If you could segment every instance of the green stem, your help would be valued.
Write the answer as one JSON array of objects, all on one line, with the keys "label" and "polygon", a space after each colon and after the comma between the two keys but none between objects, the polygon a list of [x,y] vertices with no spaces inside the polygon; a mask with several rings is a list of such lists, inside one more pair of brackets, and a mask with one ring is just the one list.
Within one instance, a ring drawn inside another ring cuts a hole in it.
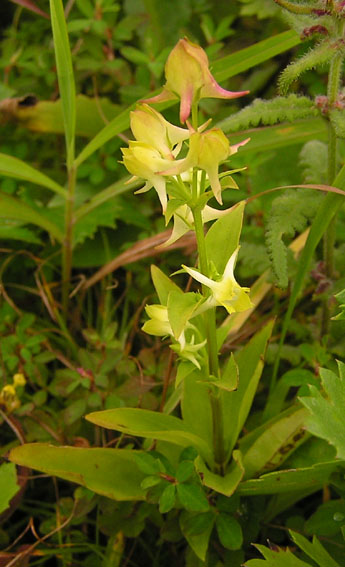
[{"label": "green stem", "polygon": [[[209,393],[212,414],[213,434],[213,443],[215,459],[215,472],[222,475],[224,474],[226,456],[224,444],[223,413],[221,401],[217,390],[211,389]],[[204,314],[208,351],[209,376],[219,377],[219,365],[216,327],[215,308],[209,310]],[[201,272],[208,276],[208,263],[201,209],[197,206],[193,211],[194,224],[199,256],[199,267]],[[203,290],[206,295],[208,292],[204,286]]]},{"label": "green stem", "polygon": [[[328,99],[328,107],[331,110],[338,97],[344,57],[340,49],[338,53],[334,58],[331,63],[329,71],[327,91]],[[323,254],[325,265],[326,276],[332,280],[334,273],[334,256],[335,234],[335,227],[336,217],[334,217],[330,223],[323,240]],[[332,185],[336,176],[337,140],[336,132],[331,122],[329,120],[328,131],[328,165],[327,180],[328,184]],[[328,297],[323,302],[321,330],[321,338],[329,333],[329,327],[330,315],[328,303]],[[338,25],[338,37],[343,37],[345,21],[339,20]]]},{"label": "green stem", "polygon": [[74,214],[74,202],[76,178],[76,168],[72,166],[68,173],[68,193],[65,206],[65,235],[62,252],[62,304],[63,312],[66,318],[68,308],[70,285],[72,266],[73,242]]}]

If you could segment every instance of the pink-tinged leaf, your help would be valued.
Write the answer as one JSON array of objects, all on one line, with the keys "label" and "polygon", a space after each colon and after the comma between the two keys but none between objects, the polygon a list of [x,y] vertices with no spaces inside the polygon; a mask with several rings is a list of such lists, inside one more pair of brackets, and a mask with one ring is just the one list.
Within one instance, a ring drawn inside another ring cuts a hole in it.
[{"label": "pink-tinged leaf", "polygon": [[12,2],[29,10],[47,19],[51,19],[50,18],[49,14],[39,8],[33,1],[29,0],[11,0]]}]

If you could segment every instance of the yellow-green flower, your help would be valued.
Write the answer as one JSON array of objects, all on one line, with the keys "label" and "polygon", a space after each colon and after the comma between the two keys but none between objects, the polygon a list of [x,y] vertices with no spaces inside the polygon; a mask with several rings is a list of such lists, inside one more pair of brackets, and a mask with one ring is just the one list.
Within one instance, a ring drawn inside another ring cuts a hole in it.
[{"label": "yellow-green flower", "polygon": [[178,127],[170,123],[158,112],[146,104],[142,104],[135,110],[130,113],[130,123],[131,129],[137,141],[146,143],[153,147],[160,152],[161,156],[168,159],[173,159],[179,152],[182,142],[190,137],[190,130]]},{"label": "yellow-green flower", "polygon": [[[178,355],[179,357],[190,361],[199,369],[201,368],[199,360],[200,358],[198,351],[206,344],[206,340],[198,344],[195,344],[194,326],[188,322],[185,330],[182,331],[178,337],[174,336],[168,316],[168,310],[166,306],[158,304],[153,305],[147,305],[145,308],[146,312],[150,318],[143,326],[142,330],[155,336],[170,336],[174,341],[171,347]],[[187,341],[185,332],[187,329],[191,337],[189,341]]]},{"label": "yellow-green flower", "polygon": [[240,286],[235,279],[234,274],[234,269],[239,249],[238,247],[230,258],[225,268],[223,276],[217,281],[213,280],[194,269],[183,265],[184,270],[192,277],[202,284],[208,287],[211,291],[211,295],[206,301],[203,310],[206,306],[211,307],[221,305],[227,310],[229,314],[244,311],[251,308],[253,305],[248,295],[250,288]]},{"label": "yellow-green flower", "polygon": [[203,98],[215,98],[230,99],[239,97],[248,93],[249,91],[234,92],[224,89],[216,82],[209,69],[209,61],[206,53],[201,47],[185,38],[180,40],[171,52],[166,62],[165,69],[166,83],[162,92],[156,96],[145,100],[145,102],[160,102],[173,99],[180,98],[180,119],[183,124],[189,116],[191,111],[192,104]]},{"label": "yellow-green flower", "polygon": [[139,141],[129,141],[129,148],[122,148],[123,162],[128,171],[133,175],[147,180],[145,187],[136,192],[141,193],[147,191],[153,186],[157,192],[159,198],[162,205],[163,212],[165,211],[167,203],[166,184],[166,180],[162,175],[158,174],[159,171],[166,168],[172,164],[171,160],[163,158],[158,150],[146,143]]}]

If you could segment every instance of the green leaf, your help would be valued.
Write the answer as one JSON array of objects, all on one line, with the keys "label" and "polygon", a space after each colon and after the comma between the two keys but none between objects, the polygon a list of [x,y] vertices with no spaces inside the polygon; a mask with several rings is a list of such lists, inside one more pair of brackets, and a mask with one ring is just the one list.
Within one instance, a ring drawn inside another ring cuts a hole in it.
[{"label": "green leaf", "polygon": [[13,219],[3,219],[3,226],[0,226],[0,239],[6,240],[8,239],[19,240],[25,242],[33,243],[37,244],[41,244],[42,242],[34,232],[26,227],[22,227],[20,222],[16,221]]},{"label": "green leaf", "polygon": [[343,461],[336,460],[317,464],[310,467],[288,470],[282,470],[266,474],[257,479],[253,479],[245,481],[238,486],[238,493],[245,495],[274,494],[298,491],[303,489],[307,490],[311,488],[320,488],[327,483],[331,474],[336,471]]},{"label": "green leaf", "polygon": [[95,424],[105,428],[118,430],[128,434],[149,438],[162,440],[171,442],[184,447],[194,445],[201,453],[207,461],[212,461],[212,455],[211,451],[205,442],[198,435],[194,434],[182,420],[172,416],[148,410],[132,408],[117,408],[108,410],[91,413],[86,416],[87,420]]},{"label": "green leaf", "polygon": [[52,191],[65,197],[67,195],[67,191],[50,178],[19,159],[5,154],[0,153],[0,174],[6,176],[27,181],[51,189]]},{"label": "green leaf", "polygon": [[316,562],[319,567],[339,567],[338,563],[333,559],[321,544],[318,539],[314,537],[312,542],[306,539],[305,537],[298,533],[290,530],[290,535],[294,542],[312,559]]},{"label": "green leaf", "polygon": [[50,0],[51,19],[58,79],[63,113],[66,143],[67,161],[67,165],[70,170],[74,160],[74,149],[75,135],[76,113],[75,88],[71,54],[62,0]]},{"label": "green leaf", "polygon": [[182,513],[184,517],[183,523],[184,527],[184,535],[188,534],[189,536],[193,536],[201,534],[209,529],[210,524],[214,525],[213,524],[215,520],[215,514],[211,511],[203,513],[188,513],[184,512]]},{"label": "green leaf", "polygon": [[256,544],[255,546],[260,552],[264,557],[266,559],[256,559],[250,560],[244,564],[247,567],[310,567],[310,564],[300,560],[288,549],[284,550],[276,546],[273,550],[265,547],[265,546]]},{"label": "green leaf", "polygon": [[185,482],[187,480],[194,474],[195,470],[194,462],[189,460],[185,460],[185,461],[180,462],[176,471],[176,480],[181,483],[181,482]]},{"label": "green leaf", "polygon": [[243,536],[241,527],[237,520],[232,516],[228,514],[224,513],[219,513],[216,518],[216,526],[219,539],[222,545],[227,549],[232,550],[236,550],[241,548],[243,541]]},{"label": "green leaf", "polygon": [[11,500],[20,489],[20,487],[17,483],[17,479],[16,468],[15,464],[11,463],[3,463],[0,468],[0,514],[7,509]]},{"label": "green leaf", "polygon": [[304,530],[306,534],[314,535],[324,537],[332,537],[341,531],[341,527],[345,525],[345,503],[344,499],[335,499],[322,503],[316,510],[306,521],[304,525]]},{"label": "green leaf", "polygon": [[[6,113],[10,113],[11,119],[15,121],[22,127],[36,132],[49,133],[64,134],[64,123],[61,98],[55,101],[44,100],[36,102],[29,106],[19,105],[6,109]],[[80,94],[76,96],[76,135],[79,136],[89,138],[96,135],[104,126],[106,120],[112,120],[121,110],[120,106],[111,102],[109,99],[100,97],[94,98]]]},{"label": "green leaf", "polygon": [[263,368],[264,362],[264,357],[267,344],[272,332],[273,322],[271,321],[249,341],[245,347],[235,356],[239,371],[239,381],[238,390],[231,392],[221,391],[223,409],[224,435],[225,441],[231,451],[235,445],[249,413]]},{"label": "green leaf", "polygon": [[12,218],[27,223],[33,224],[45,230],[54,238],[59,242],[63,242],[64,235],[58,226],[34,209],[22,201],[4,193],[0,193],[0,218]]},{"label": "green leaf", "polygon": [[215,519],[214,514],[203,514],[203,516],[201,524],[204,529],[200,532],[200,525],[196,526],[197,532],[196,534],[192,526],[200,514],[192,514],[186,511],[181,513],[180,518],[180,527],[182,532],[188,543],[194,552],[201,561],[205,561],[208,546]]},{"label": "green leaf", "polygon": [[176,486],[177,492],[181,505],[187,510],[193,512],[206,512],[209,508],[209,504],[204,492],[201,486],[196,484],[183,483]]},{"label": "green leaf", "polygon": [[11,451],[9,457],[11,461],[23,466],[36,469],[48,474],[82,485],[99,494],[115,500],[145,500],[145,493],[140,485],[145,476],[137,468],[135,458],[136,451],[121,449],[112,449],[94,448],[90,449],[70,447],[57,447],[44,443],[28,444],[17,447]]},{"label": "green leaf", "polygon": [[214,386],[229,392],[236,390],[238,388],[239,376],[239,372],[237,364],[232,352],[226,364],[224,369],[222,370],[220,379],[213,382]]},{"label": "green leaf", "polygon": [[159,298],[160,303],[163,305],[167,305],[169,293],[172,292],[183,294],[183,291],[167,276],[156,266],[152,264],[151,269],[151,275],[155,289]]},{"label": "green leaf", "polygon": [[159,512],[162,514],[169,512],[175,505],[176,489],[174,484],[168,484],[164,490],[159,500]]},{"label": "green leaf", "polygon": [[238,246],[242,225],[245,202],[241,201],[226,215],[218,219],[211,227],[208,231],[205,240],[207,254],[209,261],[213,263],[219,274],[223,274],[226,265],[229,259]]},{"label": "green leaf", "polygon": [[176,339],[179,338],[182,332],[185,328],[188,321],[190,319],[200,303],[203,299],[199,294],[191,292],[187,293],[183,293],[179,290],[177,291],[170,291],[167,301],[168,317],[173,333]]},{"label": "green leaf", "polygon": [[289,30],[268,38],[248,47],[224,57],[216,61],[212,62],[212,71],[217,81],[222,81],[254,67],[265,61],[270,60],[277,55],[286,51],[299,44],[301,40],[297,33],[293,30]]},{"label": "green leaf", "polygon": [[241,455],[240,451],[235,450],[232,455],[233,459],[225,475],[223,476],[218,475],[210,471],[199,456],[195,461],[195,467],[200,477],[202,484],[211,489],[229,498],[235,492],[244,475],[244,469],[242,463]]},{"label": "green leaf", "polygon": [[307,428],[310,432],[334,445],[337,451],[337,456],[342,459],[345,459],[345,418],[344,411],[345,389],[345,366],[343,362],[338,362],[339,370],[339,377],[334,373],[327,369],[320,369],[321,382],[327,398],[323,397],[316,387],[310,386],[311,397],[304,397],[299,399],[309,411],[310,416],[307,422]]},{"label": "green leaf", "polygon": [[194,366],[194,371],[185,377],[182,384],[182,390],[181,409],[183,420],[187,427],[195,434],[201,437],[207,445],[213,454],[212,421],[212,416],[209,398],[209,384],[205,383],[205,377],[203,372],[196,370]]},{"label": "green leaf", "polygon": [[257,438],[243,456],[243,463],[245,470],[245,479],[251,478],[261,471],[278,468],[291,453],[300,443],[304,439],[304,435],[302,431],[308,412],[304,409],[296,408],[293,413],[276,421],[272,424],[267,424],[266,430]]}]

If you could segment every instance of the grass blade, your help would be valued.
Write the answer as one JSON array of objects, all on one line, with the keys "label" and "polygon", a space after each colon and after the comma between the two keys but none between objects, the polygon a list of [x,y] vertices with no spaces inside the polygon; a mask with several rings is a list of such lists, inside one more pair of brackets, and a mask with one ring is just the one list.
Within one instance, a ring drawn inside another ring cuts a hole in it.
[{"label": "grass blade", "polygon": [[54,192],[63,196],[66,196],[66,190],[59,185],[49,177],[19,159],[5,154],[0,154],[0,174],[5,176],[23,180],[48,188]]},{"label": "grass blade", "polygon": [[50,0],[51,16],[53,36],[58,79],[63,115],[66,141],[67,167],[70,169],[73,164],[74,158],[75,125],[76,121],[75,87],[70,48],[62,0]]}]

